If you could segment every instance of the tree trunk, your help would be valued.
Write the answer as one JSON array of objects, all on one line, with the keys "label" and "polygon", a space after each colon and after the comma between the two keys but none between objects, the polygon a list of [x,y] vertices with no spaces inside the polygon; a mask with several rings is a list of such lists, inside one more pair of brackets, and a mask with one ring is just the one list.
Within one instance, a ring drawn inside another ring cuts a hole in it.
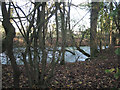
[{"label": "tree trunk", "polygon": [[[41,64],[42,62],[42,67],[40,79],[40,86],[41,88],[45,88],[46,86],[44,79],[45,72],[47,59],[47,55],[45,49],[45,31],[46,27],[45,23],[43,23],[43,27],[42,36],[42,59]],[[46,2],[42,3],[42,13],[43,19],[42,19],[44,22],[45,18],[45,7],[46,3],[44,3]]]},{"label": "tree trunk", "polygon": [[[119,42],[118,46],[120,46],[120,2],[118,6],[119,7],[118,12],[118,22],[119,34]],[[118,56],[118,67],[120,71],[120,53]],[[118,82],[119,83],[120,83],[120,76],[119,75]],[[120,84],[119,85],[118,83],[118,87],[120,87]]]},{"label": "tree trunk", "polygon": [[97,27],[97,21],[99,9],[99,2],[92,2],[91,14],[91,18],[90,25],[91,26],[90,33],[90,47],[91,57],[95,57],[96,56],[98,52],[97,45],[97,34],[96,36],[97,30],[96,31]]},{"label": "tree trunk", "polygon": [[15,88],[18,88],[19,86],[19,81],[20,71],[18,66],[17,65],[16,60],[13,53],[13,39],[15,36],[15,29],[11,23],[9,17],[9,15],[6,8],[5,3],[4,1],[2,4],[2,10],[3,20],[2,24],[5,30],[6,36],[5,41],[3,42],[5,46],[5,51],[6,49],[7,54],[10,59],[13,71],[14,85]]}]

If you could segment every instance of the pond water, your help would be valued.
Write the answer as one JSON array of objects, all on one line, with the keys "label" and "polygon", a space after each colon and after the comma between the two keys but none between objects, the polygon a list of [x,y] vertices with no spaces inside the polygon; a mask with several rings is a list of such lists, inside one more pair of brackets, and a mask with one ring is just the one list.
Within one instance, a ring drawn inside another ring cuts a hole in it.
[{"label": "pond water", "polygon": [[[74,55],[73,56],[70,52],[66,52],[65,55],[65,60],[68,62],[75,62],[76,60],[81,61],[85,61],[86,58],[89,58],[77,50],[76,49],[76,48],[69,47],[68,50],[70,50],[76,54]],[[90,47],[88,46],[81,46],[80,48],[84,50],[85,51],[90,54]]]},{"label": "pond water", "polygon": [[[71,53],[66,51],[65,54],[65,61],[68,62],[75,62],[76,60],[79,61],[85,61],[86,58],[89,58],[77,50],[76,49],[75,47],[67,47],[66,49],[71,51],[75,53],[75,55],[71,54]],[[23,62],[21,60],[21,52],[22,52],[26,49],[22,48],[15,48],[14,51],[15,52],[14,55],[16,58],[18,64],[23,64]],[[0,55],[0,59],[2,64],[6,64],[7,62],[8,60],[9,62],[9,59],[6,55],[5,53],[1,53]],[[90,47],[88,46],[81,46],[80,48],[84,50],[85,51],[90,54]],[[48,54],[47,61],[50,62],[52,58],[52,51],[49,51]],[[56,52],[56,56],[58,53],[59,52]],[[60,48],[59,48],[57,49],[62,49]],[[28,60],[28,55],[27,58]]]}]

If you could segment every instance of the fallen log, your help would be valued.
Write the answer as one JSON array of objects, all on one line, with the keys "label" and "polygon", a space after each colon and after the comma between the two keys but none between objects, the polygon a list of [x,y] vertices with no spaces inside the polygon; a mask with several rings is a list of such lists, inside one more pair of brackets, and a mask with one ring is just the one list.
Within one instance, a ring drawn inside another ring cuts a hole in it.
[{"label": "fallen log", "polygon": [[88,57],[90,57],[90,54],[86,53],[86,52],[76,45],[77,50],[81,52],[83,54]]}]

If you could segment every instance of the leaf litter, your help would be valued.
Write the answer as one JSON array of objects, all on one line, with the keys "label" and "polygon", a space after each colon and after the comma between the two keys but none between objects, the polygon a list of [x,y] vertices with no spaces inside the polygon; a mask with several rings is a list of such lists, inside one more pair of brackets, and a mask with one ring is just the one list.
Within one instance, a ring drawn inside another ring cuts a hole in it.
[{"label": "leaf litter", "polygon": [[[73,63],[65,63],[67,64],[60,66],[62,65],[57,65],[55,71],[54,75],[51,79],[48,88],[81,88],[112,88],[117,87],[117,86],[119,82],[115,79],[113,74],[114,74],[115,69],[113,69],[117,67],[117,57],[114,52],[112,54],[109,49],[107,50],[101,52],[103,53],[100,53],[100,57],[97,57],[89,61],[81,61]],[[2,65],[2,84],[3,88],[9,88],[13,87],[13,73],[12,69],[10,65]],[[20,71],[21,69],[20,84],[19,82],[20,88],[28,88],[28,79],[25,73],[25,69],[23,65],[19,65]],[[108,69],[110,69],[114,72],[110,73],[107,73],[104,71]],[[105,56],[104,60],[102,57],[102,56],[104,57]],[[46,77],[47,79],[47,76]]]}]

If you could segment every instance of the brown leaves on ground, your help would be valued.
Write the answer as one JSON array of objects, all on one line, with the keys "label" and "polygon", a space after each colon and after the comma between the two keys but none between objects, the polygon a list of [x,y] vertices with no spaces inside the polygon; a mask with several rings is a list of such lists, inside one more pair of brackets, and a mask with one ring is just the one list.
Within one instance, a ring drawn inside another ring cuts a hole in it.
[{"label": "brown leaves on ground", "polygon": [[[54,77],[52,78],[51,79],[50,86],[48,87],[57,88],[110,88],[117,87],[118,83],[116,79],[114,77],[114,72],[112,73],[107,73],[106,75],[105,70],[108,69],[117,67],[117,59],[113,49],[112,53],[109,49],[105,51],[101,51],[103,52],[99,54],[99,57],[97,57],[90,61],[82,61],[74,63],[66,63],[66,65],[57,65],[55,71]],[[12,71],[11,66],[9,66],[3,65],[3,70],[2,74],[3,80],[3,88],[13,87],[13,82]],[[26,78],[25,72],[25,68],[24,70],[23,66],[19,66],[22,73],[20,77],[20,87],[28,87],[28,78]]]}]

